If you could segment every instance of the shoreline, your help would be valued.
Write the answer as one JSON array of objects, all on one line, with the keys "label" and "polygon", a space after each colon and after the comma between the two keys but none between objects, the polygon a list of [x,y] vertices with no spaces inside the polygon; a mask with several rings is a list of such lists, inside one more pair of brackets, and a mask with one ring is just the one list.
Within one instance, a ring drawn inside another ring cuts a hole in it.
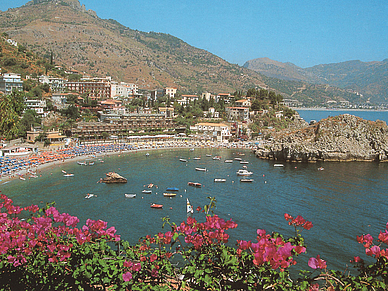
[{"label": "shoreline", "polygon": [[[96,159],[116,155],[149,151],[162,150],[182,149],[187,148],[196,148],[200,149],[207,148],[231,148],[222,143],[216,143],[211,145],[201,144],[202,145],[179,142],[167,142],[157,147],[149,147],[139,148],[135,147],[131,144],[116,144],[119,145],[124,145],[132,147],[125,150],[120,150],[116,151],[112,150],[108,150],[110,145],[97,144],[93,145],[83,145],[77,148],[85,147],[86,148],[91,146],[100,147],[105,147],[106,151],[98,152],[89,152],[83,155],[82,154],[65,158],[64,156],[59,160],[50,161],[27,167],[9,174],[5,174],[1,173],[0,178],[0,185],[8,183],[13,180],[17,180],[22,178],[26,179],[32,178],[39,178],[38,174],[41,176],[42,171],[48,170],[51,166],[53,168],[63,165],[65,165],[71,162],[76,162],[88,159]],[[238,149],[252,150],[253,145],[249,142],[238,142],[236,147],[232,147]],[[42,152],[38,157],[42,155],[47,152]],[[77,147],[67,149],[70,151]],[[58,150],[54,151],[52,152],[58,153]],[[31,171],[36,174],[31,175]]]},{"label": "shoreline", "polygon": [[331,109],[318,107],[317,109],[316,107],[310,108],[309,107],[303,108],[295,107],[291,107],[289,108],[296,111],[300,110],[301,111],[353,111],[357,112],[357,111],[376,112],[388,112],[388,110],[378,109],[351,109],[333,108]]}]

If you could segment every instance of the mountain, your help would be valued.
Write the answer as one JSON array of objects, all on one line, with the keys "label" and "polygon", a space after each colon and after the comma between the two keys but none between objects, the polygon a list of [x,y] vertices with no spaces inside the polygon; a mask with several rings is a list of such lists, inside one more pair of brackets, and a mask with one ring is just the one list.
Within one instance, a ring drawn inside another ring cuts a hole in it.
[{"label": "mountain", "polygon": [[323,64],[307,68],[302,68],[290,63],[284,63],[271,60],[267,58],[258,58],[246,62],[243,67],[259,72],[267,76],[289,81],[299,81],[314,84],[324,84],[354,91],[363,94],[365,98],[377,103],[380,102],[388,102],[388,97],[386,92],[388,91],[388,59],[381,61],[370,62],[352,61],[330,64]]},{"label": "mountain", "polygon": [[139,88],[146,89],[154,89],[169,86],[177,86],[181,92],[200,93],[206,91],[217,93],[222,92],[231,93],[237,90],[242,90],[265,85],[260,74],[245,68],[230,63],[204,50],[198,49],[171,35],[153,32],[148,33],[130,29],[111,19],[100,19],[93,10],[88,10],[76,0],[35,0],[29,2],[21,7],[8,10],[0,13],[0,31],[5,32],[12,38],[30,49],[47,58],[53,53],[55,65],[62,65],[95,76],[112,76],[115,80],[138,84]]}]

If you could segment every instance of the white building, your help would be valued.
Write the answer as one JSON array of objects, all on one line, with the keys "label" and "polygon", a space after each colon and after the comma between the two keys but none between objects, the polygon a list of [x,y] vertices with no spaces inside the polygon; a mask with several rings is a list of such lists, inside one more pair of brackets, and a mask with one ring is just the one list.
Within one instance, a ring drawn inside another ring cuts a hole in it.
[{"label": "white building", "polygon": [[249,108],[247,107],[226,107],[225,110],[228,117],[228,121],[245,121],[249,120]]},{"label": "white building", "polygon": [[8,73],[4,73],[4,74],[0,76],[0,91],[1,91],[6,94],[12,93],[14,89],[18,91],[23,91],[23,83],[21,79],[21,75],[20,74]]},{"label": "white building", "polygon": [[120,97],[128,98],[133,96],[137,96],[138,94],[138,85],[131,83],[119,82],[121,83],[113,82],[112,81],[111,90],[111,95],[113,98]]},{"label": "white building", "polygon": [[64,85],[66,81],[65,79],[52,77],[42,75],[42,76],[39,77],[39,82],[43,84],[49,84],[51,92],[63,92],[65,87]]},{"label": "white building", "polygon": [[199,100],[199,97],[196,95],[182,95],[180,100],[178,100],[176,101],[180,104],[178,105],[187,105],[191,102],[194,102],[195,100]]},{"label": "white building", "polygon": [[46,101],[44,100],[25,100],[26,110],[28,109],[35,110],[37,114],[42,115],[40,116],[45,116],[44,109],[46,106]]},{"label": "white building", "polygon": [[169,97],[171,98],[175,98],[175,95],[177,91],[177,88],[175,87],[166,87],[164,90],[164,94],[167,95],[171,96]]},{"label": "white building", "polygon": [[206,135],[212,138],[218,142],[222,142],[230,138],[231,136],[230,129],[227,125],[220,123],[199,123],[194,126],[190,126],[190,131],[195,131],[197,134]]}]

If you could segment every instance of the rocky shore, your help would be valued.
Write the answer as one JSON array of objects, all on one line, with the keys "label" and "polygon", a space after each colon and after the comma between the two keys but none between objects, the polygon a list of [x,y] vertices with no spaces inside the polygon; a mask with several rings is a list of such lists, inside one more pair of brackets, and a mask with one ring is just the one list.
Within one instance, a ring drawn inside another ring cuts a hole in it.
[{"label": "rocky shore", "polygon": [[299,162],[336,161],[367,161],[388,162],[388,127],[386,123],[382,121],[370,121],[348,114],[336,116],[324,119],[319,122],[301,129],[291,132],[280,132],[275,134],[272,142],[258,147],[255,153],[260,158],[280,161]]}]

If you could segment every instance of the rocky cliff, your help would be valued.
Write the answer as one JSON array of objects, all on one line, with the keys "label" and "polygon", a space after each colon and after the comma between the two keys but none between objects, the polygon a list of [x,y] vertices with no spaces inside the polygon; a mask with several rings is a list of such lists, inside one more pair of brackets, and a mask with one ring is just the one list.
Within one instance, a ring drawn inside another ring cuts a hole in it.
[{"label": "rocky cliff", "polygon": [[260,158],[282,161],[303,161],[307,162],[324,161],[375,161],[384,162],[388,161],[388,127],[386,123],[382,121],[368,121],[352,115],[347,114],[325,119],[315,124],[293,132],[281,132],[277,134],[272,142],[261,147],[256,151],[256,155]]}]

